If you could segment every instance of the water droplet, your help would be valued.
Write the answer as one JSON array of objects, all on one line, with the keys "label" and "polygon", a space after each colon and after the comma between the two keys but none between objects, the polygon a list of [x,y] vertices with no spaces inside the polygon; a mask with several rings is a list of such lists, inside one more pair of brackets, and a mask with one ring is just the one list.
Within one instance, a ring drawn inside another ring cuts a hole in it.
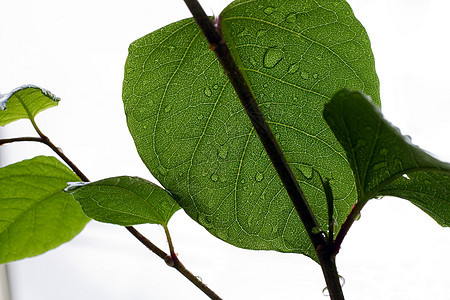
[{"label": "water droplet", "polygon": [[217,230],[216,231],[216,236],[221,239],[224,240],[226,240],[228,237],[228,232],[224,229],[219,229]]},{"label": "water droplet", "polygon": [[217,90],[219,87],[218,83],[217,85],[216,83],[213,87],[213,89]]},{"label": "water droplet", "polygon": [[256,173],[255,178],[255,179],[257,182],[261,182],[262,181],[264,177],[263,173],[258,173],[260,172]]},{"label": "water droplet", "polygon": [[403,174],[402,177],[407,178],[405,179],[410,180],[410,178],[407,174]]},{"label": "water droplet", "polygon": [[170,112],[171,108],[171,105],[170,104],[166,106],[164,110],[166,113]]},{"label": "water droplet", "polygon": [[288,69],[288,73],[293,74],[298,71],[299,67],[299,63],[295,63],[295,64],[290,65]]},{"label": "water droplet", "polygon": [[78,189],[90,183],[86,182],[69,182],[68,181],[67,186],[64,190],[64,192],[68,193],[72,193],[76,191]]},{"label": "water droplet", "polygon": [[204,90],[204,94],[208,97],[210,97],[212,94],[212,92],[210,88],[208,87],[207,86]]},{"label": "water droplet", "polygon": [[213,182],[217,182],[219,178],[217,174],[215,173],[213,173],[210,177],[210,178]]},{"label": "water droplet", "polygon": [[321,232],[320,228],[316,226],[317,227],[313,227],[311,230],[312,234],[319,234]]},{"label": "water droplet", "polygon": [[[6,107],[7,99],[6,99],[0,102],[0,110],[6,110]],[[0,99],[4,97],[6,98],[4,94],[0,94]]]},{"label": "water droplet", "polygon": [[316,79],[318,76],[318,74],[313,74],[313,78]]},{"label": "water droplet", "polygon": [[269,6],[264,9],[264,13],[268,15],[272,14],[275,10],[275,8],[271,6]]},{"label": "water droplet", "polygon": [[312,166],[299,164],[299,165],[296,166],[296,169],[301,172],[302,175],[307,178],[310,179],[312,178],[312,175],[313,171]]},{"label": "water droplet", "polygon": [[309,79],[310,74],[308,72],[302,71],[301,73],[301,77],[304,79]]},{"label": "water droplet", "polygon": [[361,213],[360,213],[356,216],[355,221],[359,221],[361,218]]},{"label": "water droplet", "polygon": [[388,155],[389,151],[388,149],[384,148],[382,148],[379,153],[381,155]]},{"label": "water droplet", "polygon": [[262,157],[266,157],[267,155],[267,153],[265,149],[263,149],[260,154],[261,159]]},{"label": "water droplet", "polygon": [[217,153],[219,158],[224,159],[227,157],[228,151],[228,146],[224,145],[218,148]]},{"label": "water droplet", "polygon": [[356,143],[356,147],[354,148],[358,149],[363,148],[367,146],[367,140],[363,139],[358,139]]},{"label": "water droplet", "polygon": [[277,48],[270,48],[265,54],[263,60],[264,67],[268,68],[272,68],[276,66],[282,59],[284,55],[284,53],[281,49]]},{"label": "water droplet", "polygon": [[[343,287],[345,285],[345,281],[344,277],[343,277],[340,275],[338,275],[339,277],[340,286]],[[324,289],[323,287],[322,294],[325,296],[330,296],[328,290],[328,289],[326,286]]]},{"label": "water droplet", "polygon": [[237,36],[242,38],[243,37],[246,35],[246,28],[244,28],[241,32],[237,34]]},{"label": "water droplet", "polygon": [[287,21],[285,22],[294,23],[296,22],[296,13],[291,13],[287,15],[285,20]]},{"label": "water droplet", "polygon": [[394,158],[393,165],[393,169],[395,170],[399,170],[403,169],[403,164],[401,160],[397,158],[395,160]]},{"label": "water droplet", "polygon": [[383,162],[377,163],[371,168],[374,170],[385,169],[387,166],[387,164],[384,160]]},{"label": "water droplet", "polygon": [[201,282],[202,282],[202,278],[200,276],[196,276],[197,279]]},{"label": "water droplet", "polygon": [[163,165],[159,165],[157,169],[158,171],[162,176],[166,176],[167,174],[167,169],[162,166]]},{"label": "water droplet", "polygon": [[263,88],[267,88],[269,86],[266,82],[263,86]]},{"label": "water droplet", "polygon": [[277,224],[273,226],[272,229],[272,234],[275,234],[278,230],[278,224]]},{"label": "water droplet", "polygon": [[245,180],[243,178],[241,181],[241,184],[244,184],[245,182]]},{"label": "water droplet", "polygon": [[257,38],[261,38],[266,35],[267,31],[268,30],[258,30],[257,33]]}]

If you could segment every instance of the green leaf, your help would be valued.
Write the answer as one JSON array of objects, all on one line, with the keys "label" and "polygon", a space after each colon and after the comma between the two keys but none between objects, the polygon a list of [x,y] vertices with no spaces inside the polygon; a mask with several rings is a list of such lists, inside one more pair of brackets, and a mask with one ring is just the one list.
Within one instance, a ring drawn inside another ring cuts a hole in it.
[{"label": "green leaf", "polygon": [[75,174],[55,158],[40,156],[1,168],[0,169],[0,264],[41,254],[70,240],[80,232],[89,220],[83,213],[79,205],[72,196],[63,192],[67,182],[80,180]]},{"label": "green leaf", "polygon": [[136,177],[122,176],[105,179],[74,188],[72,192],[75,199],[81,204],[82,208],[86,215],[98,221],[126,226],[146,223],[159,224],[166,226],[171,217],[180,207],[167,191],[146,180]]},{"label": "green leaf", "polygon": [[0,126],[4,126],[14,121],[25,118],[32,120],[40,112],[50,107],[57,106],[60,99],[47,90],[33,85],[25,85],[15,89],[7,94],[0,94]]},{"label": "green leaf", "polygon": [[[123,97],[128,126],[141,157],[151,172],[174,196],[187,213],[213,234],[227,242],[240,247],[303,253],[315,259],[314,250],[300,220],[235,93],[216,58],[193,20],[189,19],[171,24],[140,39],[131,44],[125,70]],[[338,90],[345,86],[364,90],[379,104],[378,80],[367,34],[345,1],[300,1],[296,0],[258,1],[235,1],[222,12],[220,25],[231,51],[244,73],[263,112],[278,140],[322,227],[326,228],[328,216],[326,200],[321,183],[313,184],[304,179],[311,177],[313,167],[325,178],[334,179],[330,182],[335,198],[335,218],[341,225],[356,200],[356,191],[351,169],[345,157],[345,153],[322,117],[323,104]]]},{"label": "green leaf", "polygon": [[441,162],[410,142],[410,138],[401,135],[400,131],[384,119],[379,109],[371,103],[367,96],[359,92],[351,92],[347,90],[341,90],[325,105],[324,117],[328,123],[345,150],[355,177],[359,201],[366,202],[372,198],[378,196],[388,195],[400,197],[408,200],[426,212],[443,226],[450,226],[450,164]]}]

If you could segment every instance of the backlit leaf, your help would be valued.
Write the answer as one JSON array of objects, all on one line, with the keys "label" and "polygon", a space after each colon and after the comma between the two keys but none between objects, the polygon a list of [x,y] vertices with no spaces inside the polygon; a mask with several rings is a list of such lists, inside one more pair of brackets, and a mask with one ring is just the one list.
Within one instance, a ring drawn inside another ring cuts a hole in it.
[{"label": "backlit leaf", "polygon": [[168,192],[156,185],[146,180],[137,177],[121,176],[101,180],[74,188],[72,192],[75,198],[81,205],[86,215],[98,221],[126,226],[148,223],[157,224],[166,226],[170,218],[180,207],[171,196]]},{"label": "backlit leaf", "polygon": [[[240,247],[303,253],[315,259],[314,250],[301,222],[236,95],[216,58],[193,20],[189,19],[171,24],[144,37],[131,44],[125,70],[123,97],[128,126],[141,157],[154,176],[170,191],[188,214],[213,234],[227,242]],[[304,179],[312,177],[313,168],[325,178],[332,178],[331,185],[335,198],[335,218],[340,225],[357,199],[353,176],[343,150],[322,117],[323,106],[335,92],[345,86],[366,91],[379,104],[378,82],[369,40],[365,31],[345,1],[302,1],[294,0],[272,1],[235,1],[221,13],[220,27],[235,58],[248,81],[269,124],[276,136],[322,227],[327,225],[327,205],[321,183]]]},{"label": "backlit leaf", "polygon": [[69,195],[63,192],[67,182],[80,180],[73,172],[55,158],[40,156],[1,168],[0,169],[0,263],[4,263],[38,255],[69,241],[81,231],[89,220],[83,213],[79,204]]},{"label": "backlit leaf", "polygon": [[373,105],[367,97],[361,93],[342,90],[335,95],[329,103],[325,105],[324,116],[328,123],[346,151],[347,155],[355,176],[358,193],[359,201],[365,202],[376,196],[390,195],[400,197],[409,200],[427,213],[443,226],[450,226],[450,164],[441,162],[410,142],[409,138],[401,135],[400,131],[385,120],[377,107]]},{"label": "backlit leaf", "polygon": [[4,126],[14,121],[25,118],[33,120],[38,113],[48,108],[58,105],[59,99],[47,90],[31,85],[26,85],[15,89],[7,94],[0,94],[0,126]]}]

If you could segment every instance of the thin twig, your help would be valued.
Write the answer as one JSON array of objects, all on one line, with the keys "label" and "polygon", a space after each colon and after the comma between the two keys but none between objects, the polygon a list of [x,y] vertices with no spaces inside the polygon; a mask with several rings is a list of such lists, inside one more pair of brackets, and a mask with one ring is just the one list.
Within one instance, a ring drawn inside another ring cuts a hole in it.
[{"label": "thin twig", "polygon": [[245,79],[234,60],[221,32],[219,32],[198,2],[197,0],[184,0],[201,30],[209,43],[210,47],[215,53],[224,70],[236,92],[245,110],[280,178],[304,225],[315,248],[326,243],[325,238],[319,233],[313,233],[313,228],[319,228],[320,227],[293,173],[285,158],[279,145],[275,137],[265,119]]},{"label": "thin twig", "polygon": [[132,226],[127,226],[126,229],[131,233],[143,244],[150,250],[164,260],[168,266],[173,267],[202,291],[211,299],[216,300],[221,300],[221,298],[215,293],[196,276],[192,274],[189,270],[187,270],[178,258],[173,250],[173,246],[170,241],[172,255],[170,256],[151,242],[141,234]]},{"label": "thin twig", "polygon": [[317,230],[320,227],[297,181],[284,156],[280,147],[268,125],[246,80],[235,62],[223,36],[218,28],[221,28],[220,19],[217,28],[213,23],[210,17],[208,17],[197,0],[184,0],[198,25],[222,66],[243,106],[268,155],[282,182],[307,232],[316,251],[327,285],[332,300],[344,300],[335,263],[335,257],[332,252],[333,244],[329,244],[325,237],[321,232]]},{"label": "thin twig", "polygon": [[[221,300],[221,298],[210,289],[197,277],[187,270],[177,257],[174,251],[170,235],[166,226],[164,227],[170,247],[171,255],[167,255],[164,251],[159,248],[141,234],[132,226],[126,226],[126,229],[150,250],[164,260],[168,266],[175,268],[184,276],[213,300]],[[85,182],[89,182],[89,180],[67,156],[57,147],[49,139],[39,128],[31,116],[30,120],[40,137],[38,138],[34,137],[30,137],[7,139],[0,140],[0,145],[7,143],[22,141],[27,141],[40,142],[45,144],[53,150],[60,158],[64,160],[75,173]]]},{"label": "thin twig", "polygon": [[0,139],[0,145],[17,142],[39,142],[44,143],[42,139],[39,137],[18,137],[18,138]]},{"label": "thin twig", "polygon": [[361,201],[355,204],[352,209],[350,213],[342,225],[336,237],[335,241],[333,245],[333,255],[337,255],[340,249],[342,243],[345,237],[355,220],[357,220],[364,205]]}]

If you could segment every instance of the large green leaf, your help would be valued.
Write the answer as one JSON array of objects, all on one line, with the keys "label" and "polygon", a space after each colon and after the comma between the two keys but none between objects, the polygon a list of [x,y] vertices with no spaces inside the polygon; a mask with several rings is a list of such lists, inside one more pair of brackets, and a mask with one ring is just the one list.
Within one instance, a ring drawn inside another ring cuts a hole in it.
[{"label": "large green leaf", "polygon": [[83,213],[79,204],[69,195],[63,192],[67,182],[80,180],[73,172],[55,158],[41,156],[10,165],[0,168],[0,264],[41,254],[70,240],[80,232],[89,220]]},{"label": "large green leaf", "polygon": [[[125,70],[123,97],[128,126],[141,157],[153,174],[174,196],[187,213],[213,234],[227,242],[243,248],[298,252],[315,258],[314,250],[299,218],[244,111],[220,65],[193,20],[189,19],[171,24],[140,39],[131,44]],[[365,31],[345,1],[300,1],[296,0],[268,1],[234,1],[220,16],[220,27],[234,56],[249,82],[262,110],[277,138],[321,225],[325,228],[327,221],[327,206],[321,183],[317,180],[308,181],[314,168],[325,178],[333,178],[331,184],[335,198],[335,217],[340,225],[357,199],[353,176],[343,150],[322,118],[323,105],[336,91],[344,86],[364,90],[379,104],[378,82],[369,40]]]},{"label": "large green leaf", "polygon": [[346,151],[347,155],[355,176],[358,193],[359,201],[365,202],[376,196],[390,195],[399,197],[409,200],[427,213],[443,226],[450,226],[450,164],[439,161],[411,143],[409,138],[401,135],[400,131],[385,120],[377,107],[373,105],[367,97],[361,93],[342,90],[335,95],[325,106],[324,117]]},{"label": "large green leaf", "polygon": [[71,191],[77,201],[81,204],[82,208],[86,215],[98,221],[126,226],[147,223],[158,224],[166,226],[170,218],[180,207],[171,196],[165,190],[146,180],[138,177],[121,176],[117,177],[109,178],[83,185],[75,188]]},{"label": "large green leaf", "polygon": [[31,85],[26,85],[15,89],[9,93],[0,95],[0,126],[4,126],[14,121],[25,118],[33,120],[38,113],[46,109],[57,105],[60,99],[47,90]]}]

